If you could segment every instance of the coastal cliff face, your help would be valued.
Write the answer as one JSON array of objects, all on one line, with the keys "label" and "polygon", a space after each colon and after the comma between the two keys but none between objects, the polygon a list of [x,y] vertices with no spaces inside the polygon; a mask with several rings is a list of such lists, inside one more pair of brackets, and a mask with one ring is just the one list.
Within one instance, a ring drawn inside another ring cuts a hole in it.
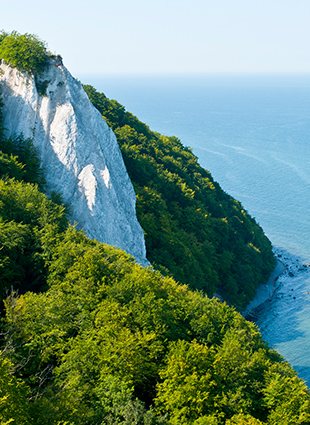
[{"label": "coastal cliff face", "polygon": [[[140,264],[147,264],[143,231],[137,220],[135,210],[136,196],[131,182],[127,173],[115,135],[89,100],[87,95],[81,85],[57,59],[52,59],[37,85],[33,76],[29,74],[24,74],[2,62],[0,80],[2,92],[4,123],[8,135],[18,135],[23,132],[24,137],[33,139],[34,145],[38,148],[48,187],[49,192],[54,191],[62,193],[64,201],[71,204],[71,218],[78,223],[78,227],[83,228],[89,237],[122,249],[134,256]],[[37,88],[38,84],[46,90],[44,95],[39,94]]]}]

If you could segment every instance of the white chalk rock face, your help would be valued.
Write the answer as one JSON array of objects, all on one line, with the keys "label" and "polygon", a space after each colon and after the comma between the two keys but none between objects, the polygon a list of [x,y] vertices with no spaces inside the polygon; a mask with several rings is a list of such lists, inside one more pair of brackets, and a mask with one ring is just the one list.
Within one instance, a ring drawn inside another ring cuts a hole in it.
[{"label": "white chalk rock face", "polygon": [[89,100],[87,95],[79,82],[75,80],[59,60],[51,60],[46,71],[39,79],[47,85],[45,97],[38,93],[33,76],[24,74],[3,63],[1,64],[0,79],[4,109],[4,124],[9,135],[18,135],[22,133],[26,138],[31,137],[38,148],[48,185],[48,190],[62,192],[64,201],[71,204],[72,217],[89,237],[122,249],[135,257],[138,262],[147,265],[145,243],[142,229],[136,218],[135,207],[136,198],[132,184],[127,173],[115,135]]}]

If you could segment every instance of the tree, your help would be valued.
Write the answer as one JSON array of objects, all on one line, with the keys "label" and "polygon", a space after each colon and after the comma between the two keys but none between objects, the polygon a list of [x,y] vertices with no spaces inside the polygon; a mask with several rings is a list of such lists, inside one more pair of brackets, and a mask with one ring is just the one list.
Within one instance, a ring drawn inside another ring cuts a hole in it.
[{"label": "tree", "polygon": [[296,372],[285,362],[273,364],[266,373],[266,387],[262,390],[264,397],[263,402],[270,412],[268,419],[268,424],[273,425],[284,424],[282,425],[290,424],[294,425],[305,424],[309,424],[310,420],[310,415],[309,411],[310,405],[310,395],[304,382],[298,378]]},{"label": "tree", "polygon": [[2,353],[0,351],[0,424],[6,425],[12,423],[18,425],[27,425],[33,423],[30,418],[29,411],[29,404],[27,398],[29,390],[23,382],[15,377],[12,373],[12,365],[9,360],[2,357]]},{"label": "tree", "polygon": [[156,401],[161,410],[169,413],[170,417],[169,424],[175,424],[182,423],[191,424],[201,416],[215,413],[215,408],[213,399],[216,393],[216,383],[212,371],[212,367],[215,352],[214,348],[209,348],[205,345],[199,344],[195,340],[190,343],[184,341],[180,341],[171,345],[171,349],[168,358],[167,365],[161,370],[160,375],[162,382],[158,384],[158,393]]},{"label": "tree", "polygon": [[[39,156],[39,149],[35,147],[31,138],[25,138],[22,133],[18,136],[0,139],[0,149],[4,155],[5,154],[16,157],[16,160],[22,164],[23,172],[23,180],[26,182],[38,184],[39,188],[42,190],[44,190],[46,183],[43,171],[41,167],[41,162]],[[17,178],[15,175],[8,173],[9,177]],[[1,114],[0,117],[1,120]]]},{"label": "tree", "polygon": [[42,41],[35,35],[26,33],[22,35],[15,31],[8,35],[3,32],[0,39],[0,58],[2,59],[11,66],[16,68],[22,72],[26,71],[34,73],[41,73],[45,68],[48,60],[47,47],[46,43]]}]

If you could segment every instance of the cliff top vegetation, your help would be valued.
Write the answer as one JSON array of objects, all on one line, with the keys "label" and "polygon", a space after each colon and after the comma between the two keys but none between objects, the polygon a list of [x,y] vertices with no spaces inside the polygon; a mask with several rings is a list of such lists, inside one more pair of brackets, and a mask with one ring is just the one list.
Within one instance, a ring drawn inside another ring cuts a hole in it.
[{"label": "cliff top vegetation", "polygon": [[16,68],[21,71],[28,71],[34,73],[41,73],[45,68],[48,60],[49,54],[47,50],[47,44],[39,39],[36,35],[26,33],[22,35],[15,31],[8,33],[2,31],[0,35],[0,58],[4,60],[8,64]]}]

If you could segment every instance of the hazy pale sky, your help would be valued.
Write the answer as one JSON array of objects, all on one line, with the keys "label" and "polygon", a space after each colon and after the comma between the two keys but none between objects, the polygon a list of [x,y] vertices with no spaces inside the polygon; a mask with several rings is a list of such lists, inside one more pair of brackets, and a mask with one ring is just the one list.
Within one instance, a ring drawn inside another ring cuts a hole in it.
[{"label": "hazy pale sky", "polygon": [[175,73],[240,72],[303,72],[310,73],[310,0],[118,0],[55,0],[48,2],[36,0],[15,0],[2,2],[0,12],[2,29],[9,31],[15,30],[21,33],[34,33],[48,43],[50,50],[63,55],[64,63],[75,76],[86,74],[119,73]]}]

